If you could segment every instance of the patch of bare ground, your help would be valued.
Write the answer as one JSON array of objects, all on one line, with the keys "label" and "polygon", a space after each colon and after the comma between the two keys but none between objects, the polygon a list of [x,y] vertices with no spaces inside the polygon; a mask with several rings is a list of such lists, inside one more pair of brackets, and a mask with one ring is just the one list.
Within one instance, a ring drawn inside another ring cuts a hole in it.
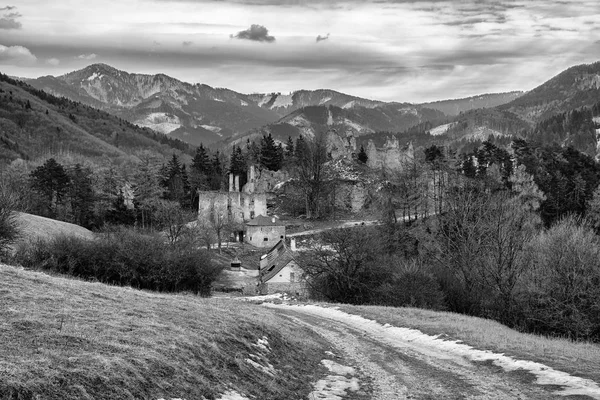
[{"label": "patch of bare ground", "polygon": [[173,295],[147,292],[51,276],[0,264],[0,399],[160,399],[213,399],[231,391],[252,399],[304,399],[313,390],[312,383],[323,376],[320,365],[326,349],[324,341],[308,330],[296,326],[289,328],[282,317],[268,309],[227,299],[204,299],[191,295]]}]

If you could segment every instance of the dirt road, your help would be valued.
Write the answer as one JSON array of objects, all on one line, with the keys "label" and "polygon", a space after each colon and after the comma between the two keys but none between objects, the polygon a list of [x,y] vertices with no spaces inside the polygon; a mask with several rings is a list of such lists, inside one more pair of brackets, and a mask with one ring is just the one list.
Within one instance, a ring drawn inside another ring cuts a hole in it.
[{"label": "dirt road", "polygon": [[[329,341],[335,354],[339,356],[338,362],[355,367],[362,377],[360,385],[370,387],[368,397],[349,394],[350,398],[369,398],[378,400],[405,399],[555,399],[559,398],[600,399],[600,388],[595,382],[571,376],[540,364],[510,359],[505,356],[473,349],[465,345],[429,336],[414,330],[393,327],[333,310],[324,312],[315,306],[296,306],[264,304],[276,309],[293,323],[308,327]],[[514,369],[509,365],[514,362]]]}]

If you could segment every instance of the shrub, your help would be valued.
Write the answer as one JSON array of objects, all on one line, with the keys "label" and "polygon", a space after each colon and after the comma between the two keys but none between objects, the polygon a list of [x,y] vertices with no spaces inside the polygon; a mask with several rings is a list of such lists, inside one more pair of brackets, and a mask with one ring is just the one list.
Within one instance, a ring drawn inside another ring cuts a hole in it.
[{"label": "shrub", "polygon": [[592,228],[571,216],[560,221],[547,231],[538,235],[529,245],[528,274],[521,288],[520,301],[525,317],[524,326],[531,331],[571,337],[575,339],[600,340],[600,239],[595,234]]},{"label": "shrub", "polygon": [[35,241],[19,248],[15,257],[17,261],[27,268],[40,269],[87,279],[92,279],[105,283],[131,286],[136,288],[170,292],[189,291],[202,295],[209,295],[212,282],[216,279],[221,269],[212,263],[207,252],[190,247],[168,245],[159,236],[144,234],[131,230],[123,229],[105,233],[95,240],[88,240],[66,236],[60,236],[48,241]]},{"label": "shrub", "polygon": [[11,193],[2,186],[0,189],[0,258],[5,256],[10,249],[10,247],[18,238],[20,234],[20,231],[17,218],[14,210],[18,200],[15,195]]}]

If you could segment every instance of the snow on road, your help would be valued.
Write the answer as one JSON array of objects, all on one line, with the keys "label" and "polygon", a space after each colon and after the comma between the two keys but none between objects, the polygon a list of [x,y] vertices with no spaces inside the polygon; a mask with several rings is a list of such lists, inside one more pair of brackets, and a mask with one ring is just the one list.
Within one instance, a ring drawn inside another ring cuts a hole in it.
[{"label": "snow on road", "polygon": [[369,337],[394,348],[401,349],[414,350],[422,354],[438,359],[454,361],[458,364],[489,361],[508,372],[522,370],[530,373],[535,376],[537,385],[547,385],[560,386],[552,393],[561,396],[588,396],[594,399],[600,399],[600,387],[596,382],[571,375],[536,362],[515,359],[511,357],[485,350],[479,350],[458,341],[445,340],[439,337],[425,334],[418,330],[391,326],[387,324],[383,325],[360,316],[348,314],[335,308],[327,308],[314,305],[297,305],[265,303],[264,305],[271,308],[290,310],[342,323],[355,329],[363,332]]}]

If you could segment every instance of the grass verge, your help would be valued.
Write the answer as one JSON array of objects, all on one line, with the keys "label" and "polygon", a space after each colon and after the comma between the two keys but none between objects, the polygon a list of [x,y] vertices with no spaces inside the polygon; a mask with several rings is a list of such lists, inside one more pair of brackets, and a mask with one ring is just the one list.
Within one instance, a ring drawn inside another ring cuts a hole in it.
[{"label": "grass verge", "polygon": [[[318,366],[326,347],[318,337],[297,327],[288,327],[284,319],[262,307],[225,299],[204,299],[189,295],[166,295],[51,276],[0,264],[0,399],[156,399],[160,398],[213,399],[232,389],[251,398],[270,399],[302,399],[312,390],[311,383],[318,379]],[[249,362],[248,358],[272,365],[276,372],[272,377]],[[265,336],[269,344],[269,351],[258,350],[257,344]]]},{"label": "grass verge", "polygon": [[412,308],[400,308],[373,306],[336,305],[342,311],[371,319],[383,324],[388,323],[395,326],[417,329],[427,334],[434,335],[447,335],[447,339],[460,340],[473,347],[498,353],[503,353],[514,358],[535,361],[574,375],[600,382],[600,345],[592,343],[574,342],[564,339],[546,337],[518,332],[495,321],[448,312],[443,312]]}]

